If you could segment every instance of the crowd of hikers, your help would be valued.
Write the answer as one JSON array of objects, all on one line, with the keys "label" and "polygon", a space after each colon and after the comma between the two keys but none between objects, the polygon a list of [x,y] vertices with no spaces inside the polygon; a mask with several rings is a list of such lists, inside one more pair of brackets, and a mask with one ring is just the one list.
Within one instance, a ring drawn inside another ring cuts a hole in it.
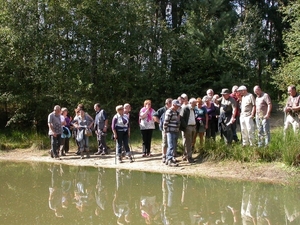
[{"label": "crowd of hikers", "polygon": [[[151,107],[151,100],[145,100],[143,106],[139,112],[139,125],[142,138],[142,157],[152,157],[151,146],[152,134],[155,127],[155,123],[159,124],[159,128],[162,133],[162,162],[169,166],[177,166],[176,151],[179,135],[181,135],[184,149],[182,160],[190,163],[194,162],[192,155],[195,150],[197,137],[199,137],[200,147],[199,151],[204,148],[206,141],[215,141],[217,132],[226,144],[230,145],[234,142],[241,142],[242,146],[254,146],[263,147],[268,146],[270,139],[270,119],[272,108],[271,97],[256,85],[253,89],[253,94],[248,91],[247,87],[234,85],[231,90],[223,88],[218,96],[212,89],[208,89],[204,98],[190,98],[184,93],[176,98],[166,98],[164,106],[156,110]],[[101,108],[100,103],[95,103],[94,108],[96,114],[94,118],[87,113],[83,104],[79,104],[75,110],[74,118],[70,117],[66,108],[62,108],[58,105],[54,106],[54,111],[48,115],[49,134],[51,141],[51,157],[58,159],[69,151],[69,140],[73,133],[78,149],[77,154],[82,158],[90,158],[89,139],[93,130],[97,137],[97,151],[94,155],[107,155],[109,151],[106,140],[109,123],[107,113]],[[131,162],[135,161],[129,146],[130,130],[130,116],[131,108],[130,103],[116,106],[116,112],[111,121],[112,138],[116,141],[116,157],[120,163],[125,157]],[[300,98],[294,85],[289,85],[288,90],[289,96],[284,110],[286,117],[284,127],[284,134],[291,124],[295,133],[299,128],[298,112],[300,108]],[[240,141],[237,134],[237,123],[240,127]],[[255,128],[259,138],[255,140]]]}]

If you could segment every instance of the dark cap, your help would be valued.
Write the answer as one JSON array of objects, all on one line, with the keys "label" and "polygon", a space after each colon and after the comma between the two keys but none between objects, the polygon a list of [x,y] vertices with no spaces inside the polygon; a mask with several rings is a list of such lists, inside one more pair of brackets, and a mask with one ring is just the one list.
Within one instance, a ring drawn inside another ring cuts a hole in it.
[{"label": "dark cap", "polygon": [[223,94],[221,95],[226,94],[230,94],[230,93],[229,89],[225,88],[221,90],[223,91],[219,94]]}]

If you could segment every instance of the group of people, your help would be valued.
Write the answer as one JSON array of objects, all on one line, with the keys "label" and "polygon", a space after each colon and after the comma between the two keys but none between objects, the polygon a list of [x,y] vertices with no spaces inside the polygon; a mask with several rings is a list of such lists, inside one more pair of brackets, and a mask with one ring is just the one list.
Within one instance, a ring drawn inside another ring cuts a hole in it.
[{"label": "group of people", "polygon": [[183,160],[193,163],[192,155],[194,151],[197,138],[199,135],[200,143],[200,151],[204,146],[204,136],[206,141],[215,141],[217,132],[219,132],[222,140],[227,144],[231,145],[233,141],[237,142],[239,141],[236,129],[237,124],[239,121],[241,132],[242,146],[255,146],[255,122],[258,132],[258,146],[260,147],[269,145],[270,139],[270,124],[269,120],[272,109],[272,103],[269,95],[261,90],[260,86],[256,86],[252,89],[256,96],[248,92],[246,85],[238,86],[234,85],[231,92],[226,88],[222,89],[220,96],[211,89],[207,90],[206,95],[202,98],[190,98],[184,93],[176,99],[167,98],[165,102],[165,106],[157,110],[153,115],[153,120],[158,123],[161,121],[161,117],[164,117],[162,136],[162,160],[166,165],[173,166],[177,166],[176,153],[177,141],[181,130],[182,139],[184,148]]},{"label": "group of people", "polygon": [[[142,157],[152,157],[151,146],[152,135],[156,123],[160,124],[162,135],[162,162],[170,166],[177,166],[176,155],[177,141],[181,132],[182,137],[182,141],[184,148],[183,160],[190,163],[194,162],[192,155],[195,150],[197,136],[200,140],[200,152],[204,145],[204,141],[215,141],[218,132],[226,144],[230,146],[233,142],[239,142],[236,127],[239,122],[241,134],[241,142],[243,146],[253,146],[257,144],[258,147],[268,146],[270,139],[270,123],[269,119],[272,111],[272,104],[270,96],[266,93],[257,85],[253,88],[253,94],[249,93],[246,86],[242,85],[240,86],[234,85],[231,91],[224,87],[219,95],[214,93],[213,89],[208,89],[204,98],[190,98],[184,93],[175,99],[169,98],[165,99],[165,105],[156,111],[151,107],[151,100],[147,99],[139,112],[139,124],[142,137]],[[78,148],[77,154],[84,158],[84,152],[89,158],[89,136],[85,135],[87,130],[93,128],[97,136],[98,148],[96,155],[103,155],[108,154],[108,148],[106,144],[106,139],[108,128],[108,117],[105,111],[101,108],[99,102],[93,106],[96,113],[95,119],[86,113],[82,104],[79,104],[75,111],[76,114],[74,119],[68,117],[68,110],[57,105],[54,107],[54,111],[48,115],[49,135],[51,139],[51,156],[57,158],[69,151],[69,132],[64,132],[72,128],[75,135]],[[112,117],[111,128],[113,133],[113,137],[116,141],[116,155],[119,161],[122,162],[124,151],[131,163],[133,160],[129,146],[130,130],[130,115],[131,107],[129,103],[125,104],[116,106],[116,114]],[[300,109],[300,97],[296,90],[296,86],[292,85],[288,87],[289,98],[284,109],[286,116],[284,127],[284,134],[291,124],[295,133],[299,128],[299,120],[298,113]],[[256,128],[258,138],[256,143],[255,134]]]},{"label": "group of people", "polygon": [[[89,137],[91,134],[93,129],[97,137],[97,142],[98,148],[95,155],[105,155],[109,153],[109,149],[106,143],[106,139],[109,123],[106,111],[102,109],[99,103],[94,104],[94,109],[96,114],[94,119],[87,113],[83,104],[79,104],[75,110],[75,117],[73,118],[68,115],[68,111],[66,108],[62,108],[58,105],[54,106],[54,110],[48,116],[48,120],[49,134],[51,142],[51,147],[50,154],[52,158],[60,159],[60,156],[64,156],[69,150],[69,140],[71,136],[71,129],[75,139],[78,149],[77,153],[83,160],[85,153],[87,158],[90,158]],[[131,163],[133,161],[128,144],[130,133],[129,113],[131,109],[130,104],[126,103],[124,106],[120,105],[116,107],[116,113],[112,120],[111,128],[113,132],[113,136],[117,144],[117,155],[120,162],[122,162],[121,153],[122,155],[123,147]]]}]

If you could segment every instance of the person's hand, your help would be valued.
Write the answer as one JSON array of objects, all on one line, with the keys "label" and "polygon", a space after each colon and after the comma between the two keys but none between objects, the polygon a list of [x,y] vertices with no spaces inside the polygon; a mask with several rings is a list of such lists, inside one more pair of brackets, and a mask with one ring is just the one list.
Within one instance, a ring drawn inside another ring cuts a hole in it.
[{"label": "person's hand", "polygon": [[288,106],[285,108],[286,113],[287,112],[288,112],[292,111],[292,108]]}]

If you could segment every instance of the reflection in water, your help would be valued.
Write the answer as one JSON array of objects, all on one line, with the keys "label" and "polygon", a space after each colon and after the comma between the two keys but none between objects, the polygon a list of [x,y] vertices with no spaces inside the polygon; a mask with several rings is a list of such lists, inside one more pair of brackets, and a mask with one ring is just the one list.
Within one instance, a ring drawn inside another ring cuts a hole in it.
[{"label": "reflection in water", "polygon": [[20,163],[15,164],[0,162],[1,166],[0,177],[1,181],[0,190],[0,224],[105,224],[138,224],[187,225],[230,224],[253,225],[265,225],[300,224],[299,190],[295,188],[264,184],[244,182],[230,182],[168,174],[158,174],[130,171],[126,170],[83,167],[74,167],[63,165],[36,164],[32,165]]}]

